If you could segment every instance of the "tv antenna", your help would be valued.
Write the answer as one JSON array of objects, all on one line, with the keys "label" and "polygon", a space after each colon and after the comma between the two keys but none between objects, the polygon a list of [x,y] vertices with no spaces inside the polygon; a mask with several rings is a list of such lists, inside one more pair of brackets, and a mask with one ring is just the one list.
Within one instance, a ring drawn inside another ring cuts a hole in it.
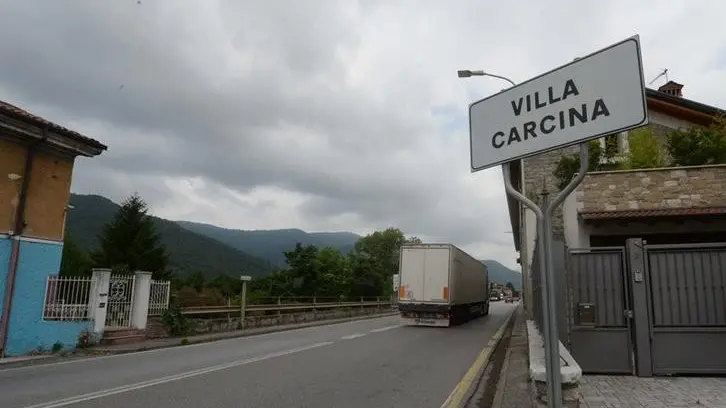
[{"label": "tv antenna", "polygon": [[666,82],[670,81],[669,80],[668,75],[668,70],[666,67],[665,69],[651,81],[650,81],[649,85],[653,84],[655,81],[664,76],[665,76]]}]

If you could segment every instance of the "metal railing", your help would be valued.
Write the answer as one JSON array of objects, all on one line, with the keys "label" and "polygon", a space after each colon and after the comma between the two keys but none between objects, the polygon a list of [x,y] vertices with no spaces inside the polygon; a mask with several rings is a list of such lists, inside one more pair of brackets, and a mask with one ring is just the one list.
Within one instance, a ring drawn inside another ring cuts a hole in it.
[{"label": "metal railing", "polygon": [[[348,308],[372,308],[376,307],[382,310],[393,306],[390,299],[381,297],[375,300],[348,301],[320,302],[316,300],[305,302],[281,302],[286,299],[278,298],[278,303],[248,304],[244,307],[247,314],[257,312],[261,313],[276,312],[286,312],[290,313],[320,310],[345,309]],[[193,316],[240,313],[241,305],[228,304],[224,306],[210,306],[186,307],[182,309],[182,314],[192,317]]]},{"label": "metal railing", "polygon": [[92,300],[91,292],[95,289],[95,281],[93,278],[81,277],[72,277],[53,275],[49,275],[46,281],[46,287],[43,306],[43,320],[79,321],[90,319],[90,304]]}]

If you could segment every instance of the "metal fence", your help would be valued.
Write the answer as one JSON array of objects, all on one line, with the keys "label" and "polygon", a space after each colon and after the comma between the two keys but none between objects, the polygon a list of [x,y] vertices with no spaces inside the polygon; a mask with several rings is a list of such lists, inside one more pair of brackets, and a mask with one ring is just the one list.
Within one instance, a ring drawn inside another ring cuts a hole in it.
[{"label": "metal fence", "polygon": [[80,321],[85,320],[89,320],[91,316],[90,304],[92,291],[95,287],[95,279],[88,277],[70,277],[55,275],[51,275],[47,277],[42,320]]},{"label": "metal fence", "polygon": [[726,327],[726,244],[687,244],[685,245],[647,245],[647,252],[650,275],[650,290],[652,313],[652,323],[654,327]]},{"label": "metal fence", "polygon": [[170,281],[164,281],[152,280],[150,285],[149,308],[148,316],[161,316],[167,309],[169,304],[170,294]]}]

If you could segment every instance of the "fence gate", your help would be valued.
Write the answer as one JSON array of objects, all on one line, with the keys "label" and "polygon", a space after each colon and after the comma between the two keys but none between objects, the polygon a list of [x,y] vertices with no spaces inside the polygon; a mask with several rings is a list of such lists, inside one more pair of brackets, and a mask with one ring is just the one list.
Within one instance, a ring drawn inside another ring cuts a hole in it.
[{"label": "fence gate", "polygon": [[678,374],[726,374],[726,244],[689,244],[685,245],[644,245],[647,263],[649,311],[652,372],[657,375]]},{"label": "fence gate", "polygon": [[135,275],[114,275],[110,279],[106,319],[105,324],[105,328],[126,328],[131,327],[131,320],[133,305],[133,296],[135,279]]},{"label": "fence gate", "polygon": [[567,268],[568,282],[567,298],[569,329],[569,344],[571,353],[585,373],[633,373],[633,351],[631,335],[630,303],[625,254],[625,247],[607,248],[573,249],[568,251],[568,264]]}]

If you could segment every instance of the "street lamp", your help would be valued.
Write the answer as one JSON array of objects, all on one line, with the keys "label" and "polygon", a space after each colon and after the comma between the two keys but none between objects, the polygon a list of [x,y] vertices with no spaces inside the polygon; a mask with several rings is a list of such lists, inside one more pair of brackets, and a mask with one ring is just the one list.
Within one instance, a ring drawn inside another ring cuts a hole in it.
[{"label": "street lamp", "polygon": [[245,328],[246,296],[246,288],[247,282],[251,281],[251,276],[241,275],[240,279],[242,282],[240,306],[240,328],[243,329]]},{"label": "street lamp", "polygon": [[517,86],[514,82],[508,78],[480,70],[460,70],[457,72],[459,78],[466,78],[474,76],[486,76],[500,79],[509,82],[513,86]]},{"label": "street lamp", "polygon": [[[559,340],[556,328],[556,321],[553,316],[548,316],[549,304],[547,297],[543,295],[542,306],[544,310],[543,321],[545,336],[545,348],[548,395],[548,407],[556,408],[562,406],[561,373],[558,365],[555,361],[560,362],[559,345]],[[502,167],[506,191],[539,215],[539,219],[543,218],[542,211],[537,205],[515,189],[511,183],[509,163],[504,163]],[[539,254],[539,261],[543,268],[549,269],[545,252],[544,237],[545,233],[544,223],[540,220],[538,227],[538,234],[539,238],[537,243]],[[513,86],[517,86],[511,79],[479,70],[474,71],[468,70],[458,70],[458,78],[467,78],[473,76],[486,76],[504,80]]]}]

